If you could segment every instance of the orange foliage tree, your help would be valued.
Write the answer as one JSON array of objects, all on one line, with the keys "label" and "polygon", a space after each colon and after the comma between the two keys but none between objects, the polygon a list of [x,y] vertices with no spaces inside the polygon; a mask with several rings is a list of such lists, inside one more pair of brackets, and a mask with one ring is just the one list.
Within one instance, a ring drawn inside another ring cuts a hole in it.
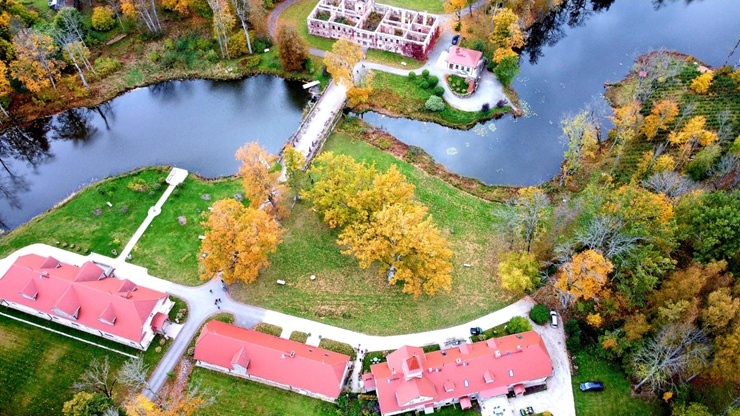
[{"label": "orange foliage tree", "polygon": [[641,132],[646,136],[647,140],[653,140],[659,131],[665,131],[670,123],[672,123],[675,118],[679,113],[678,105],[676,101],[670,99],[666,99],[655,103],[650,114],[645,117]]},{"label": "orange foliage tree", "polygon": [[278,179],[281,171],[273,168],[277,161],[277,157],[270,154],[259,146],[256,142],[250,142],[237,150],[236,155],[236,159],[242,162],[238,173],[242,180],[242,184],[245,191],[245,195],[249,200],[251,208],[260,208],[264,202],[269,202],[272,209],[273,213],[278,214],[282,213],[279,197],[283,188],[278,183]]},{"label": "orange foliage tree", "polygon": [[567,305],[579,300],[589,300],[601,296],[603,291],[607,290],[608,276],[613,270],[613,264],[600,253],[594,250],[587,250],[573,255],[572,260],[560,267],[557,273],[556,287],[562,294],[564,301],[563,303]]}]

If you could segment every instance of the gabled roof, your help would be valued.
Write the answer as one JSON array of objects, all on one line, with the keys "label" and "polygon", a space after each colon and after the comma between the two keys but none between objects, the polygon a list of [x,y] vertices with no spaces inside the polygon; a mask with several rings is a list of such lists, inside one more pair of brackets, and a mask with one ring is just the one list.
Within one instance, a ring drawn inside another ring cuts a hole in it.
[{"label": "gabled roof", "polygon": [[541,379],[552,375],[552,362],[542,339],[534,330],[523,333],[470,344],[463,347],[427,353],[420,352],[419,361],[423,368],[419,378],[399,376],[400,371],[396,369],[404,360],[417,355],[421,349],[414,347],[403,347],[388,355],[388,361],[370,366],[382,414],[392,413],[415,408],[418,403],[437,403],[456,398],[467,397],[479,393],[484,398],[505,394],[512,388],[525,382]]},{"label": "gabled roof", "polygon": [[482,52],[461,47],[457,46],[452,46],[449,51],[446,60],[449,63],[456,64],[467,67],[473,68],[477,67],[478,63],[482,56]]},{"label": "gabled roof", "polygon": [[204,327],[196,342],[194,358],[199,361],[231,370],[235,369],[235,363],[246,369],[249,375],[336,399],[340,393],[344,374],[350,357],[345,355],[255,331],[216,321],[210,321]]},{"label": "gabled roof", "polygon": [[[126,282],[111,276],[107,277],[102,268],[91,262],[86,262],[80,267],[70,264],[59,262],[56,258],[29,254],[17,258],[0,280],[0,298],[31,308],[40,312],[73,320],[80,325],[106,332],[137,343],[141,342],[145,331],[144,325],[160,299],[166,298],[167,294],[147,288],[139,287],[128,298],[118,295],[119,290]],[[30,296],[35,292],[36,297]]]}]

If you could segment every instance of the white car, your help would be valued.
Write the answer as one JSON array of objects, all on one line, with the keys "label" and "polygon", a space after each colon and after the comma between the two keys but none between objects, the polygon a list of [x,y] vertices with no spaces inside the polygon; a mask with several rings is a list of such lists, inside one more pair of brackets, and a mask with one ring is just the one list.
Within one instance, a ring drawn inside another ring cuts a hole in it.
[{"label": "white car", "polygon": [[552,327],[557,328],[558,326],[558,316],[556,311],[554,310],[550,310],[550,323]]}]

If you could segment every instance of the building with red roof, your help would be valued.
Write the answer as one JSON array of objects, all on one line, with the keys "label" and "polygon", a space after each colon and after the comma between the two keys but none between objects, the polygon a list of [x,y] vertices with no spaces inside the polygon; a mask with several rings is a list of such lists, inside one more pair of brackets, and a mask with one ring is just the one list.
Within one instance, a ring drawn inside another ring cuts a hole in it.
[{"label": "building with red roof", "polygon": [[376,390],[382,416],[386,416],[415,411],[430,410],[458,402],[464,410],[471,407],[471,400],[482,400],[511,393],[519,395],[524,394],[526,388],[543,385],[553,372],[552,362],[542,339],[534,330],[525,333],[497,338],[440,351],[425,353],[422,348],[405,346],[388,355],[385,362],[371,366],[371,373],[363,375],[365,391]]},{"label": "building with red roof", "polygon": [[460,75],[474,79],[478,78],[485,63],[482,52],[456,46],[451,46],[446,59],[447,68],[456,72]]},{"label": "building with red roof", "polygon": [[118,342],[142,350],[146,350],[174,304],[165,293],[139,286],[129,280],[116,278],[112,268],[89,261],[84,262],[81,266],[64,263],[51,256],[46,257],[34,254],[29,254],[18,257],[0,279],[0,304],[26,313]]},{"label": "building with red roof", "polygon": [[350,366],[350,356],[267,334],[213,320],[205,325],[196,342],[194,357],[197,361],[196,365],[229,374],[332,402],[339,396]]}]

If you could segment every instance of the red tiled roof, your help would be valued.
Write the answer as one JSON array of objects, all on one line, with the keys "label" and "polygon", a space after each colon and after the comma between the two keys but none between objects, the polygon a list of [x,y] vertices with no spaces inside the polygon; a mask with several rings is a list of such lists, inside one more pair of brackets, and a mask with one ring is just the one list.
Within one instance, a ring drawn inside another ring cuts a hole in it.
[{"label": "red tiled roof", "polygon": [[[533,331],[470,344],[459,348],[454,348],[424,354],[419,347],[404,347],[388,355],[387,363],[376,364],[371,367],[382,415],[415,408],[420,403],[432,402],[428,397],[433,397],[434,404],[455,398],[468,397],[478,392],[484,398],[505,394],[514,386],[529,381],[541,379],[552,375],[552,365],[550,357],[540,336]],[[420,373],[405,375],[398,364],[416,354],[422,367]]]},{"label": "red tiled roof", "polygon": [[244,364],[248,374],[257,377],[336,399],[340,392],[346,367],[350,357],[345,355],[255,331],[216,321],[210,321],[204,327],[196,343],[194,356],[196,360],[233,370],[235,363]]},{"label": "red tiled roof", "polygon": [[[141,342],[144,332],[144,324],[158,302],[168,295],[142,286],[131,292],[127,298],[119,295],[119,289],[122,281],[114,277],[104,277],[103,269],[91,262],[87,262],[81,267],[60,262],[53,258],[32,254],[19,257],[0,279],[0,298],[49,314],[71,319],[80,325],[106,332],[136,342]],[[103,321],[113,319],[113,325]],[[37,292],[34,300],[31,292]]]},{"label": "red tiled roof", "polygon": [[461,47],[457,46],[452,46],[449,51],[446,61],[449,63],[461,65],[467,67],[475,68],[480,60],[482,56],[482,52]]}]

